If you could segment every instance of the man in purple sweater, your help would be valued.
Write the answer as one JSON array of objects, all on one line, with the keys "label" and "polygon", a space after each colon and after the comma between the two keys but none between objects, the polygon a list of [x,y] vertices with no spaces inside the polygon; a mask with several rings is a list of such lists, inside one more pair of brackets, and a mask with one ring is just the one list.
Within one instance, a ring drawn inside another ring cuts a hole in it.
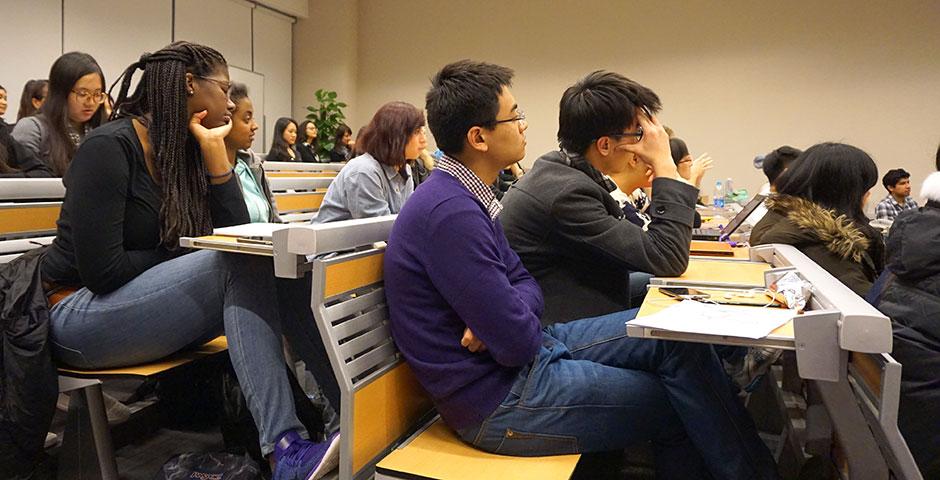
[{"label": "man in purple sweater", "polygon": [[[444,419],[464,440],[483,450],[509,455],[534,456],[621,449],[639,442],[654,442],[658,475],[663,478],[777,479],[775,464],[734,392],[711,346],[627,338],[624,323],[637,313],[632,310],[540,328],[543,300],[539,287],[509,246],[497,218],[502,207],[489,188],[500,170],[524,158],[526,121],[510,90],[512,71],[504,67],[464,60],[445,66],[435,77],[427,97],[428,123],[444,155],[438,166],[403,207],[389,237],[384,269],[392,333],[400,350]],[[644,137],[634,148],[638,156],[651,163],[669,159],[668,137],[654,116],[640,116]]]}]

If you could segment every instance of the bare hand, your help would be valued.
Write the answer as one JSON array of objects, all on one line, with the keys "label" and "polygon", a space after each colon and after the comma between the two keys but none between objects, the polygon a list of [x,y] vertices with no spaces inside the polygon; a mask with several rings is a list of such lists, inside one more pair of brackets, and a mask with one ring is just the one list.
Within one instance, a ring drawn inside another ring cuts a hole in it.
[{"label": "bare hand", "polygon": [[654,115],[649,114],[647,110],[637,108],[637,115],[638,124],[643,130],[643,135],[640,141],[634,145],[622,144],[617,147],[632,153],[649,166],[657,178],[678,178],[677,170],[671,156],[668,135],[663,127]]},{"label": "bare hand", "polygon": [[692,161],[690,172],[690,179],[696,187],[700,187],[705,173],[713,167],[713,162],[708,153],[704,153]]},{"label": "bare hand", "polygon": [[219,141],[224,143],[224,139],[232,128],[232,123],[230,120],[227,124],[213,128],[208,128],[202,125],[202,122],[208,114],[207,110],[194,113],[189,122],[189,129],[201,147]]},{"label": "bare hand", "polygon": [[470,351],[475,353],[479,351],[485,351],[486,347],[481,340],[479,340],[469,328],[465,328],[463,336],[461,340],[461,346],[466,347]]}]

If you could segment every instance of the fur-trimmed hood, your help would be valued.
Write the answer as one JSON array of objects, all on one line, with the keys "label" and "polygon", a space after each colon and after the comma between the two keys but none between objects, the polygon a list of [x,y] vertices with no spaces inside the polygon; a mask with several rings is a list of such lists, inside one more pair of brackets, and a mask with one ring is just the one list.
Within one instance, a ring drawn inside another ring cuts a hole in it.
[{"label": "fur-trimmed hood", "polygon": [[794,237],[808,236],[824,245],[832,253],[845,260],[850,259],[856,263],[861,262],[870,245],[871,240],[866,235],[855,223],[844,215],[837,215],[832,211],[823,208],[816,204],[802,198],[786,195],[776,195],[768,198],[765,203],[768,209],[786,218],[799,229],[799,232],[787,232]]}]

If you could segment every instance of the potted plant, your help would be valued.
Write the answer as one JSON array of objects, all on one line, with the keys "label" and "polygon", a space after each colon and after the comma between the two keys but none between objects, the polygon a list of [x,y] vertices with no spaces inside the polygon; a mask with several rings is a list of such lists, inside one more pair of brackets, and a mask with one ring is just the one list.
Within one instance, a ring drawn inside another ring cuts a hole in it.
[{"label": "potted plant", "polygon": [[346,119],[342,109],[348,105],[337,100],[337,92],[329,90],[319,89],[315,93],[317,104],[307,106],[308,114],[306,118],[310,120],[316,125],[318,132],[318,138],[319,156],[328,158],[334,146],[334,138],[337,127]]}]

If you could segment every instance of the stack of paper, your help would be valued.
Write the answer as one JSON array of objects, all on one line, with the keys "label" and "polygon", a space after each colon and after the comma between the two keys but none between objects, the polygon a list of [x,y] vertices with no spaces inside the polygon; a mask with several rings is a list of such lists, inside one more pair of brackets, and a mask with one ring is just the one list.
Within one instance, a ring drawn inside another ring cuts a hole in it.
[{"label": "stack of paper", "polygon": [[730,336],[757,339],[765,337],[797,315],[797,311],[777,308],[746,307],[711,304],[687,300],[666,308],[652,315],[637,318],[626,323],[632,325],[665,330],[700,334]]}]

